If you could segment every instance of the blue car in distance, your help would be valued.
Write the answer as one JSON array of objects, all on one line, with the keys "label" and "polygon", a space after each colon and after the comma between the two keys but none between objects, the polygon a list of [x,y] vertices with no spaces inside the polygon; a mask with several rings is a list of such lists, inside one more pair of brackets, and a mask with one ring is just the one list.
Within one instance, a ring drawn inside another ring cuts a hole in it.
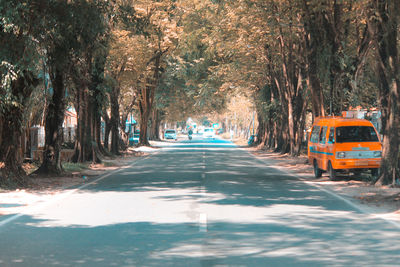
[{"label": "blue car in distance", "polygon": [[165,140],[172,139],[176,141],[177,139],[177,135],[176,130],[172,129],[166,129],[164,133],[164,138]]}]

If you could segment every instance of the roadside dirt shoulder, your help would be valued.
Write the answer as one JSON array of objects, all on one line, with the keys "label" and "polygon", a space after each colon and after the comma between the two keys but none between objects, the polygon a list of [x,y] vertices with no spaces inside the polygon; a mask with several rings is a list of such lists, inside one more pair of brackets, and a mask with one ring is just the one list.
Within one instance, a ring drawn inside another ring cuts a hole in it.
[{"label": "roadside dirt shoulder", "polygon": [[371,214],[389,219],[400,223],[400,188],[393,188],[386,186],[376,186],[371,184],[369,174],[355,175],[341,175],[337,181],[331,181],[325,172],[320,179],[315,178],[313,174],[313,168],[308,162],[306,155],[299,156],[297,159],[289,156],[257,148],[245,148],[252,154],[259,158],[274,162],[274,165],[296,174],[304,178],[307,183],[321,187],[336,193],[337,194],[348,199],[354,203],[361,206]]},{"label": "roadside dirt shoulder", "polygon": [[[113,158],[104,158],[101,164],[83,164],[76,170],[70,171],[59,177],[33,176],[29,176],[29,184],[25,189],[9,190],[0,189],[0,216],[5,215],[20,213],[26,206],[46,200],[52,196],[67,190],[78,187],[88,182],[92,179],[105,173],[131,164],[136,160],[148,155],[153,148],[141,147],[143,148],[130,148],[120,156]],[[28,171],[34,167],[27,164],[23,167]]]}]

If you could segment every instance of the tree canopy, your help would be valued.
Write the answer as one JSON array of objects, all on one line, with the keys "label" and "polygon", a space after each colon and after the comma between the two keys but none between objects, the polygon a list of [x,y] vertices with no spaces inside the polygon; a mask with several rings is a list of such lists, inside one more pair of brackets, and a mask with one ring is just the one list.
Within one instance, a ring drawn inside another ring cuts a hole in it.
[{"label": "tree canopy", "polygon": [[[43,122],[46,130],[46,140],[41,171],[55,173],[63,172],[60,157],[63,117],[67,106],[73,106],[77,110],[78,124],[74,160],[99,162],[105,154],[118,154],[126,145],[125,121],[129,114],[134,115],[140,126],[140,144],[148,145],[148,138],[158,139],[162,122],[186,121],[187,117],[209,118],[225,124],[225,129],[234,124],[248,129],[253,119],[257,118],[257,143],[271,149],[298,156],[304,147],[304,132],[309,125],[308,116],[338,115],[350,107],[376,108],[382,111],[384,145],[381,183],[392,183],[399,174],[399,63],[398,50],[399,16],[396,10],[400,0],[389,2],[382,0],[340,1],[322,0],[239,0],[235,1],[197,0],[108,1],[104,0],[17,0],[0,2],[0,69],[1,73],[0,102],[0,161],[4,162],[1,181],[23,182],[24,172],[21,167],[24,156],[21,152],[22,139],[31,125],[30,118]],[[47,97],[44,105],[38,105],[43,96]]]}]

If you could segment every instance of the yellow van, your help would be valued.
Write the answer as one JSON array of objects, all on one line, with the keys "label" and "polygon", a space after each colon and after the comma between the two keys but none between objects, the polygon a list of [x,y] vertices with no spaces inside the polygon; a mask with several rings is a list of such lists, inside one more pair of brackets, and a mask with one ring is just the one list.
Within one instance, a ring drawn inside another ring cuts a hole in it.
[{"label": "yellow van", "polygon": [[376,130],[370,121],[362,119],[358,119],[338,117],[322,117],[316,119],[312,128],[308,141],[308,154],[309,162],[313,164],[315,177],[321,177],[322,173],[327,171],[332,180],[336,179],[337,172],[342,170],[353,171],[357,171],[370,170],[373,176],[378,176],[382,153],[382,146]]}]

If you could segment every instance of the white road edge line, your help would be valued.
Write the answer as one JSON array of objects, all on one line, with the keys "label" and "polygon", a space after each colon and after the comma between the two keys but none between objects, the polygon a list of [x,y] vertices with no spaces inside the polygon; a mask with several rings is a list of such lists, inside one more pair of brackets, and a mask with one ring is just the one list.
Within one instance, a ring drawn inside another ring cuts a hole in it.
[{"label": "white road edge line", "polygon": [[[31,204],[26,208],[29,210],[34,211],[38,211],[71,195],[82,189],[83,189],[108,177],[113,174],[117,173],[125,169],[129,168],[133,166],[139,162],[151,157],[159,153],[161,151],[158,151],[139,159],[135,161],[131,164],[126,166],[123,166],[115,170],[109,172],[102,175],[96,179],[88,183],[86,183],[76,188],[69,191],[60,193],[50,200],[42,203],[39,203],[40,201],[35,202]],[[18,213],[6,219],[2,220],[0,220],[0,227],[1,227],[25,215],[27,215],[23,213]],[[64,188],[61,190],[66,190],[69,188]],[[35,204],[39,204],[36,207]]]},{"label": "white road edge line", "polygon": [[[279,171],[295,178],[310,186],[314,187],[344,202],[358,211],[364,214],[372,216],[383,220],[387,222],[400,229],[400,223],[397,222],[389,219],[383,216],[381,216],[377,214],[373,214],[368,211],[368,210],[361,206],[356,204],[353,202],[328,189],[322,187],[322,186],[312,183],[306,179],[299,175],[285,169],[281,165],[280,168],[275,169]],[[244,148],[238,148],[240,147],[237,148],[247,153],[256,159],[261,163],[266,164],[266,161],[254,155],[248,151]]]}]

